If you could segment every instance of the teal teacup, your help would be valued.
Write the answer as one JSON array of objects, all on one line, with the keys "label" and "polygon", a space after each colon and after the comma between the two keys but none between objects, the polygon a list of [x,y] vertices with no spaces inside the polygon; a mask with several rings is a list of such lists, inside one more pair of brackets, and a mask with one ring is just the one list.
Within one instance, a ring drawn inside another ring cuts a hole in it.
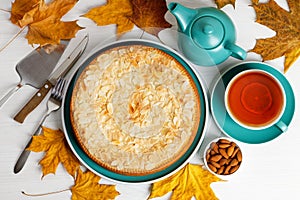
[{"label": "teal teacup", "polygon": [[283,132],[287,131],[287,126],[281,119],[286,107],[286,96],[283,87],[278,79],[270,73],[263,70],[255,69],[249,69],[236,74],[229,82],[225,90],[224,101],[226,110],[231,118],[238,124],[246,129],[255,130],[260,130],[275,126]]}]

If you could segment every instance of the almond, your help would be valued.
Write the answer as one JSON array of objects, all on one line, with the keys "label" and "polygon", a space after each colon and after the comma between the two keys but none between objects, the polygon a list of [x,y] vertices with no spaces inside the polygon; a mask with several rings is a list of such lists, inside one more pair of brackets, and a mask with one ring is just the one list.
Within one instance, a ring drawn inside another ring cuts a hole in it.
[{"label": "almond", "polygon": [[236,143],[232,142],[231,141],[230,145],[235,147],[236,145]]},{"label": "almond", "polygon": [[214,172],[217,172],[216,166],[215,168],[212,164],[208,163],[208,167]]},{"label": "almond", "polygon": [[239,150],[239,147],[235,147],[234,151],[231,157],[235,157],[235,156]]},{"label": "almond", "polygon": [[234,173],[236,170],[237,172],[237,170],[240,166],[241,165],[237,165],[233,167],[232,167],[229,171],[230,174]]},{"label": "almond", "polygon": [[210,147],[211,147],[212,150],[216,144],[217,146],[216,142],[212,142]]},{"label": "almond", "polygon": [[227,154],[230,158],[231,157],[234,151],[235,146],[231,145],[233,146],[230,146],[227,150]]},{"label": "almond", "polygon": [[209,159],[212,161],[218,162],[222,157],[222,155],[216,154],[218,155],[214,155]]},{"label": "almond", "polygon": [[224,173],[225,175],[229,174],[229,172],[231,168],[230,164],[229,166],[226,167]]},{"label": "almond", "polygon": [[224,171],[225,167],[224,166],[220,167],[217,171],[217,174],[222,174]]},{"label": "almond", "polygon": [[210,156],[209,150],[206,155],[206,160],[209,160]]},{"label": "almond", "polygon": [[210,155],[213,155],[218,154],[213,150],[211,150],[210,153]]},{"label": "almond", "polygon": [[218,163],[213,161],[210,161],[211,164],[217,168],[220,168],[222,166]]},{"label": "almond", "polygon": [[216,153],[219,153],[218,147],[219,146],[215,143],[212,148]]},{"label": "almond", "polygon": [[227,159],[230,157],[228,156],[225,149],[219,149],[219,153],[224,157]]},{"label": "almond", "polygon": [[220,165],[222,166],[226,164],[227,160],[228,159],[222,158],[219,162]]},{"label": "almond", "polygon": [[230,166],[235,166],[240,162],[236,159],[234,159],[230,162]]},{"label": "almond", "polygon": [[225,139],[220,139],[219,142],[223,144],[229,144],[231,142]]},{"label": "almond", "polygon": [[219,144],[219,148],[227,148],[231,146],[230,144]]},{"label": "almond", "polygon": [[240,163],[242,160],[242,154],[240,150],[237,152],[237,159]]}]

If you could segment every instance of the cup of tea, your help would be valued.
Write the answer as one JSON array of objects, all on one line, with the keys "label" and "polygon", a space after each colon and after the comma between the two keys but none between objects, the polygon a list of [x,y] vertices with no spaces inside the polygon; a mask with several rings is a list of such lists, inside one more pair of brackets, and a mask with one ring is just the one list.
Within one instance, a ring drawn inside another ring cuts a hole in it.
[{"label": "cup of tea", "polygon": [[257,69],[250,69],[241,72],[234,76],[227,85],[224,98],[226,110],[231,118],[242,127],[253,130],[258,130],[265,129],[272,126],[276,126],[283,132],[287,130],[287,126],[284,122],[280,120],[286,106],[286,99],[284,89],[279,80],[271,74],[265,71]]}]

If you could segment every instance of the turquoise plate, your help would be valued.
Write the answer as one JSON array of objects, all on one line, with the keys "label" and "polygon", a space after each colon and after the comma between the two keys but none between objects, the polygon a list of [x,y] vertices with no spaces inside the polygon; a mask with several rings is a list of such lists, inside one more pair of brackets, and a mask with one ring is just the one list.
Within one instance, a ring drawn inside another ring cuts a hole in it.
[{"label": "turquoise plate", "polygon": [[210,100],[210,108],[214,119],[217,124],[222,131],[229,136],[235,139],[245,143],[254,144],[264,143],[273,140],[283,133],[277,127],[273,126],[265,129],[259,130],[253,130],[247,129],[235,123],[226,111],[224,101],[224,97],[225,89],[230,80],[238,73],[245,70],[252,69],[258,69],[263,70],[272,74],[280,81],[285,91],[286,97],[286,109],[282,115],[281,120],[287,125],[289,125],[293,117],[295,109],[295,99],[292,87],[291,86],[288,81],[283,74],[271,66],[261,62],[246,62],[237,65],[233,67],[222,73],[220,78],[218,79],[213,87]]},{"label": "turquoise plate", "polygon": [[[165,177],[172,174],[184,166],[189,160],[196,152],[199,148],[202,142],[205,133],[207,117],[207,99],[203,88],[199,78],[193,70],[185,60],[171,49],[154,42],[145,40],[127,40],[125,41],[113,43],[103,48],[95,53],[85,61],[75,73],[70,81],[63,101],[62,116],[63,126],[66,138],[72,150],[77,157],[85,166],[98,175],[117,182],[134,183],[148,183],[156,181]],[[165,169],[161,171],[143,176],[133,176],[120,174],[109,170],[99,165],[90,158],[81,148],[78,143],[76,139],[71,125],[70,116],[70,105],[71,97],[74,85],[77,79],[80,74],[88,64],[102,52],[115,47],[119,46],[132,45],[144,45],[154,47],[164,51],[175,58],[184,66],[191,76],[197,87],[200,99],[200,105],[201,113],[200,117],[199,126],[196,136],[193,142],[189,148],[182,157],[173,164]]]}]

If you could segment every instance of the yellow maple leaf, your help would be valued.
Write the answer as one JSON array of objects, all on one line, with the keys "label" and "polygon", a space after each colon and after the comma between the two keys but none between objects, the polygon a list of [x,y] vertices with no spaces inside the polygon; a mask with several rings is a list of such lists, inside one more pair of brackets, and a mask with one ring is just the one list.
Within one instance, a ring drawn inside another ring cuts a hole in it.
[{"label": "yellow maple leaf", "polygon": [[119,195],[119,194],[118,190],[117,192],[114,185],[109,185],[99,184],[100,178],[100,177],[89,171],[83,173],[80,168],[77,173],[77,174],[74,186],[71,187],[72,196],[72,200],[94,200],[111,199],[115,199],[115,197]]},{"label": "yellow maple leaf", "polygon": [[22,28],[28,26],[28,31],[26,37],[29,44],[39,44],[42,46],[49,44],[59,44],[61,39],[70,39],[74,37],[78,30],[83,29],[77,25],[77,21],[64,22],[60,20],[77,2],[77,0],[54,0],[47,4],[42,0],[17,0],[12,4],[11,19],[12,23],[16,24]]},{"label": "yellow maple leaf", "polygon": [[285,73],[290,67],[297,59],[300,55],[300,0],[287,0],[289,7],[289,12],[280,7],[274,0],[270,0],[268,3],[253,5],[256,12],[257,17],[256,22],[257,22],[270,28],[276,32],[276,34],[274,37],[263,39],[258,39],[255,46],[251,51],[262,55],[263,60],[271,60],[285,55],[284,70]]},{"label": "yellow maple leaf", "polygon": [[43,127],[43,134],[38,136],[34,136],[32,142],[27,150],[38,152],[46,152],[46,154],[43,158],[39,163],[42,167],[43,177],[50,173],[55,173],[59,163],[62,163],[67,172],[74,177],[76,172],[80,165],[79,161],[74,155],[70,149],[64,136],[64,133],[60,130],[53,130],[49,128]]},{"label": "yellow maple leaf", "polygon": [[157,182],[152,185],[152,190],[150,195],[148,199],[154,198],[156,197],[160,197],[166,194],[171,191],[173,192],[171,200],[183,199],[181,200],[190,200],[194,196],[198,200],[210,200],[217,199],[214,193],[210,187],[210,183],[220,181],[220,179],[214,175],[213,175],[208,171],[203,169],[201,165],[187,164],[185,167],[175,174],[161,181]]},{"label": "yellow maple leaf", "polygon": [[133,29],[134,25],[135,25],[149,33],[157,36],[158,32],[163,28],[172,27],[169,23],[165,21],[164,16],[167,10],[167,8],[165,0],[146,1],[144,0],[107,0],[107,4],[97,7],[93,8],[89,11],[84,16],[93,20],[97,25],[101,26],[113,24],[117,24],[117,35],[122,34],[129,31]]},{"label": "yellow maple leaf", "polygon": [[98,26],[102,26],[112,24],[116,24],[117,26],[117,34],[121,34],[129,31],[134,27],[134,23],[132,22],[131,22],[130,18],[133,14],[132,7],[130,0],[107,0],[107,4],[102,6],[93,8],[89,11],[84,16],[93,20]]},{"label": "yellow maple leaf", "polygon": [[215,2],[217,6],[219,9],[223,7],[228,4],[232,4],[234,8],[235,6],[235,0],[215,0]]}]

